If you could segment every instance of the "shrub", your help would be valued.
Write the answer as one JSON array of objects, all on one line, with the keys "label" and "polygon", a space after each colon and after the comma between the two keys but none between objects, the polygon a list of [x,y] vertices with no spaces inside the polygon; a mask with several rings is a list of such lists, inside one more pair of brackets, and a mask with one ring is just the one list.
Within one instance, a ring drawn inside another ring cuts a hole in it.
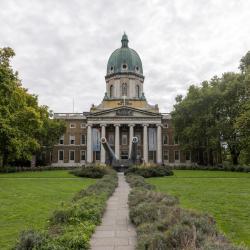
[{"label": "shrub", "polygon": [[69,172],[75,175],[80,177],[97,178],[101,178],[105,175],[109,173],[111,170],[111,169],[105,166],[88,166],[77,169],[76,169]]},{"label": "shrub", "polygon": [[193,165],[183,165],[173,166],[169,166],[169,169],[189,170],[202,170],[219,171],[224,171],[241,172],[246,172],[246,173],[250,172],[250,166],[231,166],[226,164],[224,165],[213,166]]},{"label": "shrub", "polygon": [[138,240],[137,249],[142,250],[146,249],[150,250],[159,249],[200,249],[215,250],[219,249],[228,250],[242,250],[243,248],[234,246],[227,241],[224,237],[219,234],[216,228],[214,219],[210,216],[180,208],[178,205],[178,199],[172,196],[156,192],[150,187],[145,182],[144,178],[130,173],[126,177],[132,188],[132,189],[129,195],[129,215],[132,222],[136,227]]},{"label": "shrub", "polygon": [[127,172],[126,177],[127,182],[131,185],[130,186],[134,188],[135,187],[142,187],[146,189],[153,189],[155,188],[151,185],[145,182],[143,177],[141,176],[132,174]]},{"label": "shrub", "polygon": [[173,175],[173,173],[170,169],[169,167],[164,166],[150,165],[152,166],[137,165],[135,166],[129,167],[125,172],[125,174],[131,173],[139,175],[145,177],[145,178],[154,177],[168,176]]},{"label": "shrub", "polygon": [[36,249],[43,250],[66,250],[89,249],[89,244],[90,238],[95,229],[96,225],[100,224],[102,216],[105,210],[107,199],[114,191],[118,183],[117,173],[113,170],[108,170],[108,174],[101,178],[94,184],[76,194],[72,201],[66,205],[62,205],[62,207],[54,212],[49,221],[50,222],[44,234],[30,230],[21,234],[15,249],[22,250]]},{"label": "shrub", "polygon": [[38,249],[42,249],[42,247],[48,245],[48,240],[46,236],[40,232],[32,230],[29,230],[21,232],[19,239],[19,241],[16,246],[15,249],[18,250],[27,250]]}]

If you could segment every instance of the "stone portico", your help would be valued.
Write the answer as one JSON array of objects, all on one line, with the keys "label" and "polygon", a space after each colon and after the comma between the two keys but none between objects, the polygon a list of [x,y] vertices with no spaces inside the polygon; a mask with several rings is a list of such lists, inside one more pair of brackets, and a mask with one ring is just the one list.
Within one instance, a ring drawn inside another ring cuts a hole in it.
[{"label": "stone portico", "polygon": [[[157,115],[153,113],[138,110],[133,108],[133,109],[126,106],[106,112],[108,111],[102,111],[88,116],[87,129],[87,141],[90,142],[87,146],[87,163],[92,163],[94,159],[93,160],[92,143],[92,128],[99,128],[101,132],[99,137],[107,137],[109,143],[113,149],[118,159],[122,157],[127,158],[131,149],[131,142],[133,137],[137,136],[139,140],[139,154],[141,157],[141,162],[148,163],[149,161],[148,155],[149,151],[148,144],[148,128],[155,128],[157,132],[157,137],[156,144],[157,146],[155,151],[156,159],[150,159],[151,162],[162,163],[162,130],[162,126],[161,115]],[[101,146],[100,155],[100,161],[104,165],[106,161],[106,154],[103,146]],[[111,136],[114,131],[114,146],[111,140]],[[134,133],[136,130],[136,134]]]}]

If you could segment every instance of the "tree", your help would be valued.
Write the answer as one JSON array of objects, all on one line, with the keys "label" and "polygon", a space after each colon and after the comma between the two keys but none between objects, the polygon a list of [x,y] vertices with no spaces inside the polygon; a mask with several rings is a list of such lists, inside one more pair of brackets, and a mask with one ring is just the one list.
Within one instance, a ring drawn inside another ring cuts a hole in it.
[{"label": "tree", "polygon": [[[0,48],[0,154],[4,167],[9,162],[22,159],[23,160],[30,160],[33,154],[38,153],[46,139],[48,145],[57,139],[58,139],[65,126],[63,123],[50,119],[49,116],[48,108],[43,106],[39,106],[37,96],[28,93],[27,89],[23,88],[17,72],[14,72],[10,64],[10,60],[15,54],[11,48]],[[49,137],[47,134],[51,133]]]},{"label": "tree", "polygon": [[180,140],[182,147],[192,150],[199,153],[198,157],[201,164],[214,164],[214,162],[221,162],[222,143],[225,145],[231,156],[234,165],[238,164],[240,153],[243,152],[250,141],[248,136],[249,132],[249,127],[250,113],[249,109],[250,77],[250,51],[241,60],[240,67],[241,73],[228,72],[223,74],[219,79],[216,75],[209,81],[202,82],[200,86],[190,86],[187,95],[183,98],[177,97],[172,114],[175,131]]}]

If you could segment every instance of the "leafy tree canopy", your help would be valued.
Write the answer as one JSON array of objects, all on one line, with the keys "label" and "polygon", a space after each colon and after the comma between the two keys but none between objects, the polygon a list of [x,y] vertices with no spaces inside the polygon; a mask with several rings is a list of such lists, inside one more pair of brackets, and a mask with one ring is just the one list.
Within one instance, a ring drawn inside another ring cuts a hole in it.
[{"label": "leafy tree canopy", "polygon": [[225,73],[220,77],[215,76],[209,81],[203,81],[199,86],[191,85],[188,90],[186,97],[177,96],[172,114],[175,131],[184,149],[188,149],[199,153],[194,160],[204,164],[213,164],[222,162],[222,151],[223,147],[230,152],[233,163],[238,165],[238,159],[241,153],[246,149],[246,145],[250,145],[249,127],[250,129],[250,106],[249,102],[250,96],[250,51],[241,59],[240,68],[242,73],[229,72]]},{"label": "leafy tree canopy", "polygon": [[9,162],[17,160],[30,160],[33,154],[35,154],[47,147],[52,146],[59,137],[64,132],[65,126],[63,122],[50,119],[49,115],[48,106],[38,106],[38,96],[28,93],[27,89],[23,88],[17,72],[14,72],[10,64],[10,60],[15,54],[11,48],[0,48],[0,156],[3,160],[3,166]]}]

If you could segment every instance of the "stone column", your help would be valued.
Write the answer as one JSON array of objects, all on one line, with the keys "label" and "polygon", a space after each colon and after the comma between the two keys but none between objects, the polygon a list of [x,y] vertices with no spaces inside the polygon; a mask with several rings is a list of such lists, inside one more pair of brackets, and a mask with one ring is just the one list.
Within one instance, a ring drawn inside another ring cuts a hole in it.
[{"label": "stone column", "polygon": [[161,124],[157,124],[157,164],[162,164],[162,133]]},{"label": "stone column", "polygon": [[120,124],[116,124],[114,125],[115,127],[115,155],[116,155],[119,160],[120,158],[120,132],[119,130]]},{"label": "stone column", "polygon": [[134,126],[136,125],[132,124],[129,124],[129,156],[131,154],[132,146],[132,139],[134,135]]},{"label": "stone column", "polygon": [[143,155],[144,163],[148,163],[148,124],[143,124]]},{"label": "stone column", "polygon": [[[101,163],[104,164],[105,164],[106,158],[106,153],[104,148],[102,144],[101,145]],[[100,125],[101,127],[101,138],[104,137],[106,137],[106,124],[102,124]]]},{"label": "stone column", "polygon": [[92,143],[92,126],[91,124],[87,124],[87,163],[91,163],[93,162],[93,158]]}]

